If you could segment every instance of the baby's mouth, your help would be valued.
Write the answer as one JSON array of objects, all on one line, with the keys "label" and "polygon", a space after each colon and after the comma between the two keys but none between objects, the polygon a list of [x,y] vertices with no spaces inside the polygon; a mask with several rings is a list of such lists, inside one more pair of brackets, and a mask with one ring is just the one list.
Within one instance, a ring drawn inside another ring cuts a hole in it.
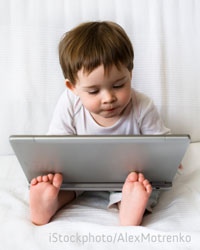
[{"label": "baby's mouth", "polygon": [[114,108],[107,109],[104,111],[111,112],[117,109],[116,107]]}]

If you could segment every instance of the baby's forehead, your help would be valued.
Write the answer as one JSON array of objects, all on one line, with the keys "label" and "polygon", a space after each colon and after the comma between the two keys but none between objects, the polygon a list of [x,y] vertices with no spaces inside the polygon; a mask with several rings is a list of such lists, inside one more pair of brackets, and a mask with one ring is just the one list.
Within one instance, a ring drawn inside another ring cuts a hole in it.
[{"label": "baby's forehead", "polygon": [[81,70],[79,70],[77,74],[79,78],[91,78],[99,76],[99,77],[106,78],[110,78],[118,76],[124,75],[129,72],[127,68],[123,65],[121,65],[118,67],[114,64],[108,67],[108,68],[102,64],[90,71],[86,71],[88,70],[84,68],[81,68]]},{"label": "baby's forehead", "polygon": [[100,65],[91,72],[90,73],[86,72],[84,72],[84,69],[81,69],[78,73],[78,79],[81,85],[83,86],[87,85],[88,86],[101,85],[101,83],[110,83],[125,79],[128,76],[129,72],[127,68],[125,67],[120,67],[120,69],[119,69],[114,65],[110,68],[109,72],[106,72],[103,65]]}]

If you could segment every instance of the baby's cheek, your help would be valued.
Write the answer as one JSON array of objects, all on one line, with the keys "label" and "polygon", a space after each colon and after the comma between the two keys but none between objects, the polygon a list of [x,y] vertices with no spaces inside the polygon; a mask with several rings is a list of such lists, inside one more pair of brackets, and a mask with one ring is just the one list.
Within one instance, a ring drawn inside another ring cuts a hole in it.
[{"label": "baby's cheek", "polygon": [[88,97],[83,104],[89,111],[93,112],[97,110],[98,109],[98,105],[97,101],[92,99],[89,97]]},{"label": "baby's cheek", "polygon": [[131,91],[125,91],[127,92],[123,92],[121,96],[121,102],[125,104],[126,103],[128,103],[131,97]]}]

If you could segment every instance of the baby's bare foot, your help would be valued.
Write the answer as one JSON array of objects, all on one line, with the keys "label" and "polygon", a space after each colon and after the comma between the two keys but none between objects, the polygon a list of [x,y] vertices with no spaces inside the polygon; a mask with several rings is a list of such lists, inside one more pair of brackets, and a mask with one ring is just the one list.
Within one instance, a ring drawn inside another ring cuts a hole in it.
[{"label": "baby's bare foot", "polygon": [[144,178],[143,174],[139,173],[140,174],[133,172],[128,175],[128,176],[123,186],[122,193],[122,199],[120,209],[120,225],[127,226],[140,225],[142,220],[143,215],[150,195],[152,190],[152,188],[148,180]]},{"label": "baby's bare foot", "polygon": [[30,207],[31,219],[34,224],[41,225],[48,223],[50,219],[55,213],[58,210],[59,206],[58,195],[62,181],[62,175],[57,173],[58,174],[52,175],[54,174],[49,174],[45,176],[39,176],[31,181],[30,194]]}]

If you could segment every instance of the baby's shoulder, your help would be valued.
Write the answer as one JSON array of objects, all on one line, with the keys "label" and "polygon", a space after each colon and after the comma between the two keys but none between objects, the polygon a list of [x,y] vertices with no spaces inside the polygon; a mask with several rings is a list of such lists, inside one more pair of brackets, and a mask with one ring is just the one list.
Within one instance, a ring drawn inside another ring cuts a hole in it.
[{"label": "baby's shoulder", "polygon": [[152,105],[153,102],[151,98],[145,94],[136,90],[132,88],[132,97],[133,107],[136,106],[141,109],[142,109],[150,105]]},{"label": "baby's shoulder", "polygon": [[62,96],[64,101],[68,108],[72,109],[73,113],[75,114],[80,111],[80,110],[82,107],[83,106],[79,96],[76,96],[72,91],[67,88],[66,88]]}]

